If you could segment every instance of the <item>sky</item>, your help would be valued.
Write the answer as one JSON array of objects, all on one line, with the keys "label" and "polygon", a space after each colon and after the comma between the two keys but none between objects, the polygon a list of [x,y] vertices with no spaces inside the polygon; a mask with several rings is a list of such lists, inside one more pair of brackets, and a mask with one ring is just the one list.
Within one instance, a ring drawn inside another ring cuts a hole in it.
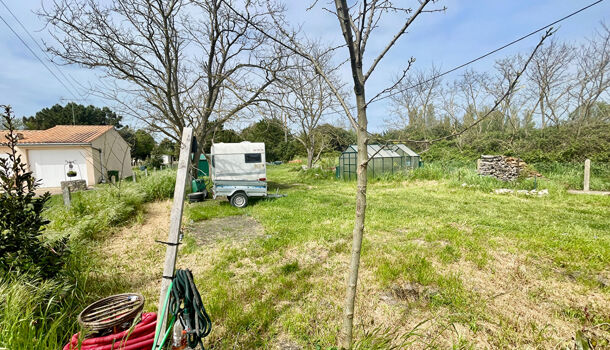
[{"label": "sky", "polygon": [[[413,68],[425,70],[434,65],[444,71],[494,49],[589,4],[594,1],[556,0],[439,0],[432,8],[446,7],[446,11],[422,14],[380,64],[367,83],[367,95],[370,97],[389,85],[411,57],[417,59]],[[99,106],[112,106],[112,102],[88,95],[86,89],[76,87],[97,83],[102,73],[74,66],[61,66],[60,73],[23,29],[3,4],[4,3],[27,29],[40,46],[45,42],[53,42],[42,22],[35,13],[41,6],[40,0],[1,0],[0,9],[0,104],[10,104],[17,116],[30,116],[42,108],[71,101]],[[305,10],[313,1],[285,0],[287,7],[287,18],[293,25],[302,27],[302,34],[310,38],[316,38],[329,45],[339,44],[342,40],[337,19],[323,9],[330,2],[322,0],[312,10]],[[584,43],[610,14],[610,0],[606,0],[587,10],[560,23],[555,37],[559,40],[576,44]],[[365,69],[393,34],[399,24],[400,18],[393,17],[383,21],[370,41],[365,58]],[[518,53],[529,53],[538,42],[540,35],[535,35],[468,67],[480,71],[492,71],[494,60]],[[368,109],[369,127],[372,131],[383,131],[390,109],[387,99],[370,105]],[[3,20],[7,22],[48,66],[72,91],[63,86],[12,32]],[[328,121],[341,125],[348,125],[340,115],[330,115]],[[347,84],[352,83],[348,66],[341,73],[341,77]],[[338,50],[336,60],[347,59],[347,49]],[[416,1],[395,1],[410,6],[418,5]],[[126,117],[127,124],[138,127],[136,122]],[[456,78],[464,70],[451,74],[448,79]]]}]

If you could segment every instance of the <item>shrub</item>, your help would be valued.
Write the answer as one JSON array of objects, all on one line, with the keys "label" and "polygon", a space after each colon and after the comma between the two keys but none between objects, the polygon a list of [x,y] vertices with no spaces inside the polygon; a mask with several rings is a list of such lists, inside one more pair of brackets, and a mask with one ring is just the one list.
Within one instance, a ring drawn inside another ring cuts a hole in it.
[{"label": "shrub", "polygon": [[0,272],[6,273],[10,271],[24,272],[38,274],[44,278],[53,277],[62,267],[68,251],[65,239],[52,242],[43,240],[42,235],[44,228],[48,221],[43,218],[42,214],[45,204],[50,197],[48,192],[39,197],[35,197],[35,190],[39,185],[32,173],[27,171],[26,166],[22,161],[16,150],[18,138],[14,131],[10,107],[4,106],[3,123],[9,134],[5,136],[9,150],[8,157],[0,157],[0,187],[2,191],[0,195],[0,255]]},{"label": "shrub", "polygon": [[151,201],[168,199],[173,197],[176,180],[176,171],[169,169],[167,170],[159,171],[148,177],[144,177],[140,184],[141,191],[144,193],[146,201]]}]

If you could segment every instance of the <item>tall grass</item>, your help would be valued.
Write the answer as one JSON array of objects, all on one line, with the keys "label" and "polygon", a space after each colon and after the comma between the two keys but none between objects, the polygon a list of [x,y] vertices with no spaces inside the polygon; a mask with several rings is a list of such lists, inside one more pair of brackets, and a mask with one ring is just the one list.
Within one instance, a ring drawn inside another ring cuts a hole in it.
[{"label": "tall grass", "polygon": [[[546,177],[555,181],[561,184],[568,189],[583,189],[584,167],[584,163],[539,163],[533,164],[534,168]],[[591,169],[590,188],[593,190],[606,191],[610,191],[610,163],[592,162]]]},{"label": "tall grass", "polygon": [[93,274],[95,261],[90,251],[91,241],[127,222],[139,212],[145,202],[164,199],[172,197],[175,184],[175,171],[166,170],[155,172],[136,183],[124,182],[119,186],[101,185],[90,191],[73,193],[71,207],[64,207],[60,196],[54,196],[49,202],[45,216],[50,222],[46,229],[45,234],[50,240],[68,236],[72,255],[60,275],[52,280],[43,280],[36,277],[10,274],[0,277],[0,348],[14,349],[60,349],[78,329],[76,320],[79,312],[89,303],[113,290],[114,281],[109,276],[105,280]]},{"label": "tall grass", "polygon": [[[433,162],[427,163],[422,167],[412,170],[391,174],[385,174],[371,179],[372,183],[378,182],[416,180],[430,180],[437,181],[444,180],[454,186],[462,186],[487,191],[499,188],[506,188],[520,190],[547,189],[561,194],[568,189],[583,189],[583,165],[574,163],[540,163],[532,164],[531,168],[540,173],[543,177],[524,177],[511,182],[505,182],[491,177],[478,175],[476,169],[476,163],[470,162],[449,161],[447,162]],[[591,174],[591,190],[610,191],[610,164],[604,163],[592,163]]]}]

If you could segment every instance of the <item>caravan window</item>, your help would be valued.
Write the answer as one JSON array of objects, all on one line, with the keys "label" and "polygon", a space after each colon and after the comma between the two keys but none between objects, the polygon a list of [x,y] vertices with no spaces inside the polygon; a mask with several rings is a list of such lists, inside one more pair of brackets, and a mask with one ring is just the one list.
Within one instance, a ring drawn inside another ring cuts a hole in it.
[{"label": "caravan window", "polygon": [[260,153],[246,153],[245,156],[245,163],[260,163],[262,162],[262,158]]}]

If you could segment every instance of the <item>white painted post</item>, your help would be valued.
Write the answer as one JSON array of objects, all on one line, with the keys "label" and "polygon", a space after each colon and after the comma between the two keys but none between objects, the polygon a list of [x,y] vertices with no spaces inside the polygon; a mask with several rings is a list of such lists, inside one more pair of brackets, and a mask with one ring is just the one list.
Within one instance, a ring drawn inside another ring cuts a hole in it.
[{"label": "white painted post", "polygon": [[136,174],[134,171],[132,174],[132,179],[133,183],[136,183],[137,182],[136,178]]},{"label": "white painted post", "polygon": [[147,178],[148,176],[148,169],[146,168],[144,169],[145,175]]},{"label": "white painted post", "polygon": [[591,162],[590,159],[586,159],[585,161],[584,170],[584,191],[589,191],[590,189],[590,166]]},{"label": "white painted post", "polygon": [[71,192],[69,187],[68,186],[64,186],[62,189],[62,193],[64,205],[69,208],[70,208],[71,204]]},{"label": "white painted post", "polygon": [[158,317],[164,314],[163,319],[156,319],[160,324],[160,338],[164,335],[166,330],[165,319],[167,316],[167,310],[163,313],[163,308],[168,287],[174,274],[178,248],[178,244],[181,226],[186,188],[190,158],[193,128],[184,128],[182,137],[178,167],[175,186],[173,203],[170,216],[170,224],[167,242],[165,261],[158,308]]}]

